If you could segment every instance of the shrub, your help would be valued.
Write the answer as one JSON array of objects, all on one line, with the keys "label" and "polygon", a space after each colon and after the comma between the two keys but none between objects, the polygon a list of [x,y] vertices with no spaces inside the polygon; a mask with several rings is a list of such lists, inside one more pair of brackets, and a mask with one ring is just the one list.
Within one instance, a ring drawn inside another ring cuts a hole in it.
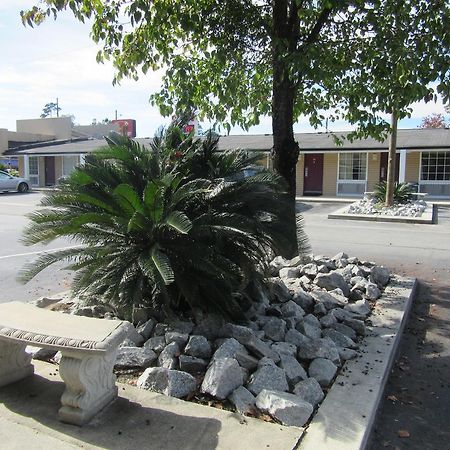
[{"label": "shrub", "polygon": [[[235,175],[257,159],[242,152],[217,152],[217,140],[210,135],[203,141],[184,136],[178,128],[173,126],[156,136],[149,150],[126,138],[117,136],[108,140],[110,146],[86,157],[85,165],[79,167],[53,191],[47,193],[41,202],[44,208],[31,214],[31,222],[24,234],[25,244],[46,243],[61,237],[69,238],[81,246],[43,255],[21,272],[21,279],[26,282],[48,266],[63,259],[71,262],[68,268],[76,271],[73,286],[74,293],[100,296],[113,305],[132,308],[137,305],[160,306],[167,315],[189,308],[200,308],[204,311],[215,311],[235,320],[242,319],[237,293],[242,291],[274,254],[282,253],[293,244],[287,241],[289,227],[295,226],[282,218],[290,200],[282,177],[263,169],[253,176],[233,181]],[[306,251],[307,241],[300,228],[300,248]]]},{"label": "shrub", "polygon": [[[407,183],[396,183],[394,190],[394,203],[398,203],[402,204],[407,202],[412,199],[413,195],[413,191],[411,186]],[[387,185],[386,181],[380,181],[375,187],[374,196],[380,203],[385,202]]]}]

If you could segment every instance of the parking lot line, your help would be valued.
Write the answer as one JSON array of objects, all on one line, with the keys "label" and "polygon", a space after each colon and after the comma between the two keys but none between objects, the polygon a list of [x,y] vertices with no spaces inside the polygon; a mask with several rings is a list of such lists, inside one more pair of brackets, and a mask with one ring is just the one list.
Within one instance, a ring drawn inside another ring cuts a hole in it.
[{"label": "parking lot line", "polygon": [[53,249],[47,250],[42,250],[33,252],[21,253],[9,255],[0,256],[0,260],[11,258],[26,256],[35,255],[43,253],[53,253],[62,250],[82,247],[82,245],[77,245],[73,246],[70,246]]}]

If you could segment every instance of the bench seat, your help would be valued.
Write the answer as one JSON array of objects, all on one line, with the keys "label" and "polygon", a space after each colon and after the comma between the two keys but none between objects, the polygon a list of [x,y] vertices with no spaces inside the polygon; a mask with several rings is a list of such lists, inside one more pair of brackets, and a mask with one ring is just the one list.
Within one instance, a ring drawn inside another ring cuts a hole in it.
[{"label": "bench seat", "polygon": [[113,371],[118,347],[127,334],[129,323],[123,321],[98,319],[66,314],[38,308],[32,305],[18,302],[0,304],[0,387],[22,379],[35,373],[30,356],[25,350],[27,345],[58,350],[62,353],[59,372],[65,384],[66,388],[62,396],[59,417],[64,422],[81,425],[87,422],[99,411],[118,396]]}]

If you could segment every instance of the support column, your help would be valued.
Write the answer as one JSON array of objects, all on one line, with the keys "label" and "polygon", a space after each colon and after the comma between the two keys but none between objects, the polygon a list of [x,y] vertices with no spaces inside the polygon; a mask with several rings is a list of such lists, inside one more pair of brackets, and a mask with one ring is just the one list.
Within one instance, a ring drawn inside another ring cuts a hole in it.
[{"label": "support column", "polygon": [[62,406],[59,411],[59,417],[61,421],[77,425],[81,425],[89,421],[94,415],[117,397],[118,393],[118,389],[115,384],[116,378],[112,371],[116,360],[117,350],[115,349],[106,353],[100,353],[81,351],[80,352],[63,350],[59,368],[60,376],[65,381],[66,389],[61,398],[61,402]]},{"label": "support column", "polygon": [[87,155],[83,154],[80,154],[79,157],[79,165],[84,165],[85,161],[85,156]]},{"label": "support column", "polygon": [[29,169],[29,155],[24,155],[24,172],[23,177],[29,179],[29,174],[30,176]]},{"label": "support column", "polygon": [[26,344],[4,341],[0,340],[0,386],[4,386],[22,379],[31,375],[34,373],[34,367],[31,363],[32,356],[25,351]]},{"label": "support column", "polygon": [[404,183],[406,179],[406,163],[407,151],[406,149],[402,149],[400,150],[399,169],[399,183]]}]

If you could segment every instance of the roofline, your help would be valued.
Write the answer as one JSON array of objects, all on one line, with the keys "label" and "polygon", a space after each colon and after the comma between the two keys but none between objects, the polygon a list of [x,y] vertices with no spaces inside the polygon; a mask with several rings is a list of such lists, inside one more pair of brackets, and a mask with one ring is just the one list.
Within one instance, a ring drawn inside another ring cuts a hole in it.
[{"label": "roofline", "polygon": [[76,138],[47,141],[43,141],[27,144],[22,145],[10,148],[3,153],[6,154],[9,152],[13,152],[18,151],[39,148],[51,146],[63,145],[69,143],[74,143],[92,140],[86,137],[80,137]]}]

